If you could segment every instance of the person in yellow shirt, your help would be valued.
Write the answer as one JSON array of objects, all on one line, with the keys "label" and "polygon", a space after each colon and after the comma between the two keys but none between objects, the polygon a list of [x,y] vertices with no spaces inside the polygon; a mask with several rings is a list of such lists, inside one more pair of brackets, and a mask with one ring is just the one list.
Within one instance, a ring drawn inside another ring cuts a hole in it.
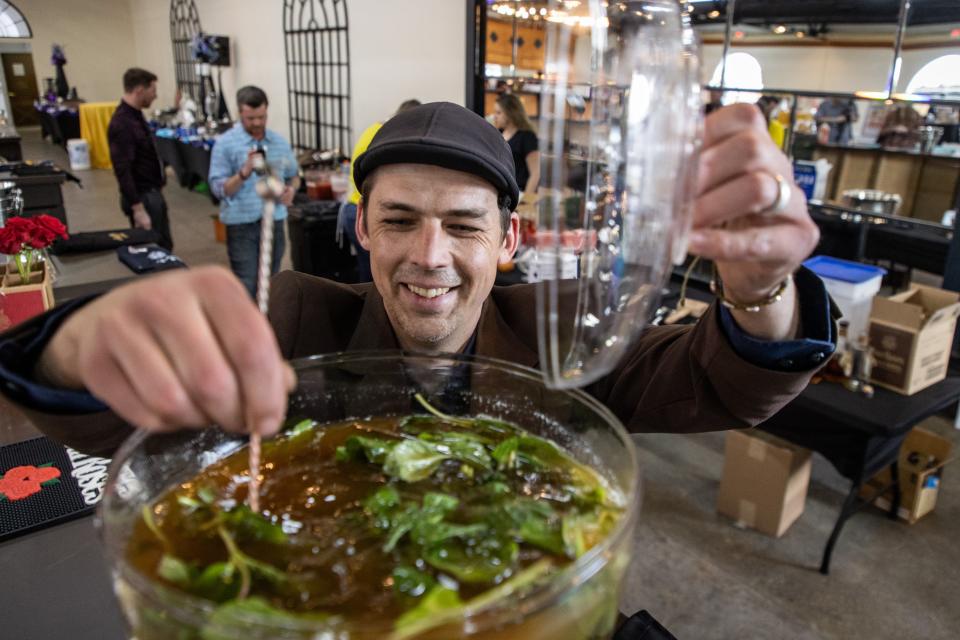
[{"label": "person in yellow shirt", "polygon": [[[357,257],[357,277],[360,282],[367,282],[372,280],[369,254],[360,244],[357,238],[356,229],[357,208],[362,196],[355,184],[353,174],[353,166],[354,160],[364,153],[375,135],[382,126],[383,122],[375,122],[366,128],[361,134],[354,146],[352,151],[349,172],[350,191],[346,202],[341,206],[338,217],[338,233],[345,234]],[[403,102],[396,111],[396,114],[420,105],[420,100],[411,99]]]},{"label": "person in yellow shirt", "polygon": [[775,144],[782,150],[784,146],[785,136],[785,127],[773,115],[780,103],[780,99],[774,96],[763,96],[756,102],[757,106],[763,114],[768,124],[768,131]]}]

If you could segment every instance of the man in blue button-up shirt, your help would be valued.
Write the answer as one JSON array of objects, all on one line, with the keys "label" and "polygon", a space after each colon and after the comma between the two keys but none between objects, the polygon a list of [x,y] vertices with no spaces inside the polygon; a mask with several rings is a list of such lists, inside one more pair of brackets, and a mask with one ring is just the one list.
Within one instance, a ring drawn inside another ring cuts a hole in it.
[{"label": "man in blue button-up shirt", "polygon": [[256,192],[256,179],[253,175],[255,156],[261,153],[265,156],[268,166],[282,175],[287,185],[275,212],[274,248],[272,258],[272,274],[279,270],[285,243],[283,220],[287,217],[287,206],[291,204],[299,182],[296,159],[288,142],[279,134],[266,128],[268,101],[265,92],[254,86],[245,86],[238,91],[237,98],[240,122],[218,139],[213,149],[210,168],[209,181],[212,191],[221,201],[220,219],[227,227],[227,249],[232,271],[241,280],[252,296],[255,296],[263,202]]}]

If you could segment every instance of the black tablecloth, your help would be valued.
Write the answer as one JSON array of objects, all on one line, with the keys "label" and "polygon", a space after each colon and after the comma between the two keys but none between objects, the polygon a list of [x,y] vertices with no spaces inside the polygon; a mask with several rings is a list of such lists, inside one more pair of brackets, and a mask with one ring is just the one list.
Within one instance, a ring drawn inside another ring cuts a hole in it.
[{"label": "black tablecloth", "polygon": [[865,480],[889,464],[907,433],[918,423],[955,403],[960,395],[960,377],[950,377],[911,396],[906,396],[878,387],[872,399],[849,391],[838,384],[825,382],[807,387],[800,395],[777,414],[761,425],[760,429],[824,455],[842,475],[855,481]]}]

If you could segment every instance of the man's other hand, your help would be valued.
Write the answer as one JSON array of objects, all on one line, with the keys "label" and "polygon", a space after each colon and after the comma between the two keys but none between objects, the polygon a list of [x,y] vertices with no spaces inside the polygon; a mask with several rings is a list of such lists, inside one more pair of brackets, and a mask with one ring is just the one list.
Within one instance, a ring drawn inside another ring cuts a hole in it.
[{"label": "man's other hand", "polygon": [[278,431],[286,410],[288,392],[295,386],[295,374],[282,358],[274,335],[266,318],[260,314],[242,285],[230,272],[220,267],[206,267],[155,276],[145,281],[120,287],[75,312],[58,330],[43,353],[37,367],[38,377],[45,383],[67,388],[86,389],[132,425],[151,431],[168,431],[186,427],[203,427],[213,424],[234,432],[254,430],[268,436]]}]

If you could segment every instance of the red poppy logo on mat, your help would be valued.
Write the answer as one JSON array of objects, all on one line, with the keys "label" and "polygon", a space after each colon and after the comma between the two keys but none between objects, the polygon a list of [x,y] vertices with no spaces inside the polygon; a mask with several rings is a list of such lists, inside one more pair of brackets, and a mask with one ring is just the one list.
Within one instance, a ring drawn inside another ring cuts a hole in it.
[{"label": "red poppy logo on mat", "polygon": [[0,476],[0,501],[6,499],[14,501],[23,499],[40,492],[42,487],[58,483],[61,471],[49,463],[39,467],[33,466],[20,466],[9,469],[4,475]]}]

